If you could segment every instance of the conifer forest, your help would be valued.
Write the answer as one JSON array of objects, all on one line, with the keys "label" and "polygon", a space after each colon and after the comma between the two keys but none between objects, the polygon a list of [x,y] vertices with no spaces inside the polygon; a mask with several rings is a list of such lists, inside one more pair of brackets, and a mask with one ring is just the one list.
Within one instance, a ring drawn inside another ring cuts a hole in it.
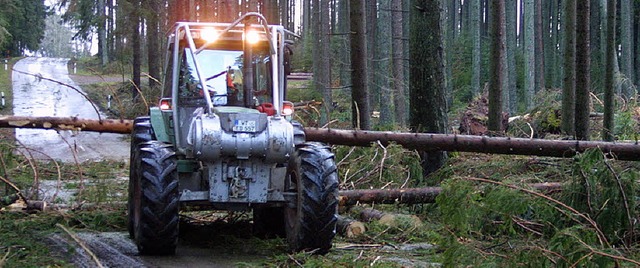
[{"label": "conifer forest", "polygon": [[[167,34],[176,22],[232,22],[247,12],[260,12],[270,25],[283,25],[291,34],[291,71],[287,84],[287,98],[296,105],[296,119],[306,127],[308,139],[330,143],[339,174],[340,201],[339,218],[365,222],[367,230],[364,235],[338,237],[327,255],[275,253],[254,267],[366,267],[640,267],[640,107],[638,99],[640,80],[640,0],[45,0],[0,0],[0,89],[3,95],[0,117],[0,205],[18,189],[28,189],[38,177],[69,175],[82,178],[104,173],[104,167],[43,163],[15,153],[17,146],[4,116],[14,115],[4,105],[5,92],[11,92],[11,77],[1,66],[10,66],[25,57],[67,58],[76,77],[90,77],[99,81],[83,88],[89,98],[111,118],[126,121],[145,114],[160,98],[166,61]],[[13,252],[21,239],[6,237],[12,229],[27,230],[36,227],[20,225],[27,218],[0,210],[0,268],[45,264]],[[45,225],[66,224],[71,227],[103,230],[101,223],[116,231],[124,231],[126,220],[95,223],[96,216],[73,215],[38,220]],[[391,224],[372,221],[371,210],[401,217]],[[429,243],[429,249],[398,253],[402,244]],[[124,219],[126,212],[123,206],[109,211],[111,219]],[[91,204],[112,203],[78,196]],[[413,197],[403,197],[402,189],[412,189]],[[196,223],[194,214],[180,219]],[[116,84],[102,77],[120,79]],[[125,169],[126,163],[112,165]]]}]

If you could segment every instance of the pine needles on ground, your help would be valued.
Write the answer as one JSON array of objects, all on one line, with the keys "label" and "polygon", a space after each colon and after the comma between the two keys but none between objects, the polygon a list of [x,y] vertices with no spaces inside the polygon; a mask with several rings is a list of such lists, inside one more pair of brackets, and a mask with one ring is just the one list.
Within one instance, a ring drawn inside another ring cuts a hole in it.
[{"label": "pine needles on ground", "polygon": [[639,196],[637,186],[637,169],[621,169],[599,150],[593,149],[575,157],[571,178],[559,193],[545,194],[529,190],[525,184],[521,186],[502,182],[483,179],[449,179],[442,184],[443,192],[436,198],[442,221],[449,234],[443,238],[444,264],[496,265],[501,266],[522,265],[572,267],[576,266],[597,267],[625,264],[640,265],[630,257],[637,248],[639,236],[637,227],[638,211],[636,200]]}]

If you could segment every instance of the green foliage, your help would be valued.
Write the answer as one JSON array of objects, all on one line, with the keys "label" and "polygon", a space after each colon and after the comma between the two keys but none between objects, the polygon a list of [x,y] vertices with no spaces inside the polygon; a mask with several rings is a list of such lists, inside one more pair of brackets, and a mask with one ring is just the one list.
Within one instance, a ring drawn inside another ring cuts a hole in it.
[{"label": "green foliage", "polygon": [[616,113],[614,119],[614,134],[617,140],[638,140],[638,134],[640,131],[640,127],[638,124],[638,119],[640,118],[637,113],[637,108],[634,106]]},{"label": "green foliage", "polygon": [[603,152],[596,149],[589,149],[576,159],[573,171],[573,177],[569,185],[565,187],[563,196],[566,203],[581,212],[587,215],[596,222],[611,244],[617,244],[637,238],[627,236],[633,233],[634,222],[637,217],[635,202],[638,195],[637,172],[630,169],[620,172],[613,167],[609,160],[604,158]]},{"label": "green foliage", "polygon": [[[550,239],[549,246],[550,250],[559,254],[564,257],[557,260],[556,267],[613,267],[615,263],[613,259],[590,253],[592,253],[589,245],[598,245],[598,239],[595,233],[584,226],[576,225],[559,231]],[[615,255],[619,255],[619,252],[611,252]]]},{"label": "green foliage", "polygon": [[43,0],[7,0],[0,2],[3,6],[0,10],[0,57],[15,56],[20,56],[25,50],[38,51],[40,40],[44,37],[45,23],[45,18],[47,14],[46,8]]},{"label": "green foliage", "polygon": [[[632,252],[623,249],[633,245],[637,245],[638,231],[634,221],[639,216],[636,201],[638,195],[637,176],[637,169],[625,169],[621,171],[614,162],[605,158],[601,150],[591,149],[577,156],[574,161],[571,179],[558,196],[545,195],[545,198],[502,186],[478,185],[467,180],[455,179],[446,180],[442,185],[442,192],[437,198],[441,221],[450,234],[444,236],[441,242],[445,251],[443,255],[445,265],[462,264],[477,266],[485,265],[509,267],[523,263],[537,267],[545,267],[551,265],[562,267],[610,267],[616,263],[616,259],[604,255],[625,256]],[[595,226],[569,210],[559,205],[559,201],[595,221]],[[599,238],[595,228],[602,231],[609,244]],[[517,244],[509,242],[509,247],[504,246],[505,241],[518,240]],[[523,240],[531,241],[524,244]]]}]

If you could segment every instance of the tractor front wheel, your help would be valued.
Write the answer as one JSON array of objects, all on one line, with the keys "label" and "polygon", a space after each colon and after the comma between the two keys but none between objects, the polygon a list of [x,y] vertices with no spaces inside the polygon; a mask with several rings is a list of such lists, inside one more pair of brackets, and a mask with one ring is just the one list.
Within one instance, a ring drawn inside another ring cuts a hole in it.
[{"label": "tractor front wheel", "polygon": [[133,224],[135,242],[141,255],[167,255],[174,254],[177,245],[179,216],[179,199],[177,165],[175,153],[171,146],[158,141],[150,141],[139,145],[136,152],[139,156],[139,161],[132,197],[129,201],[132,210],[131,220]]},{"label": "tractor front wheel", "polygon": [[[155,137],[150,121],[150,117],[146,116],[144,117],[139,117],[134,120],[134,124],[131,136],[130,159],[129,185],[128,190],[128,200],[132,200],[134,195],[135,189],[140,187],[135,183],[139,183],[139,179],[137,178],[140,165],[140,158],[138,148],[140,144],[153,140]],[[135,236],[133,217],[133,202],[129,202],[128,207],[128,223],[127,225],[130,237],[132,240]]]},{"label": "tractor front wheel", "polygon": [[329,147],[320,143],[305,143],[298,146],[288,169],[288,189],[297,193],[295,204],[289,205],[285,209],[286,235],[290,250],[295,252],[302,251],[309,251],[318,254],[326,254],[332,246],[332,241],[335,236],[336,230],[338,198],[338,176],[334,156]]}]

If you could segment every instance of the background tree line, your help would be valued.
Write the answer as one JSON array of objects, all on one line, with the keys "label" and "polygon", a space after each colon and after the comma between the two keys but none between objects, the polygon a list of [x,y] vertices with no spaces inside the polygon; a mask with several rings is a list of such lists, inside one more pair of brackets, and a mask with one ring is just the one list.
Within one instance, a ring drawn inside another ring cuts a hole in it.
[{"label": "background tree line", "polygon": [[43,0],[0,0],[0,30],[0,57],[5,57],[21,55],[26,50],[37,51],[41,40],[44,36],[45,26],[45,19],[47,15],[47,10]]}]

